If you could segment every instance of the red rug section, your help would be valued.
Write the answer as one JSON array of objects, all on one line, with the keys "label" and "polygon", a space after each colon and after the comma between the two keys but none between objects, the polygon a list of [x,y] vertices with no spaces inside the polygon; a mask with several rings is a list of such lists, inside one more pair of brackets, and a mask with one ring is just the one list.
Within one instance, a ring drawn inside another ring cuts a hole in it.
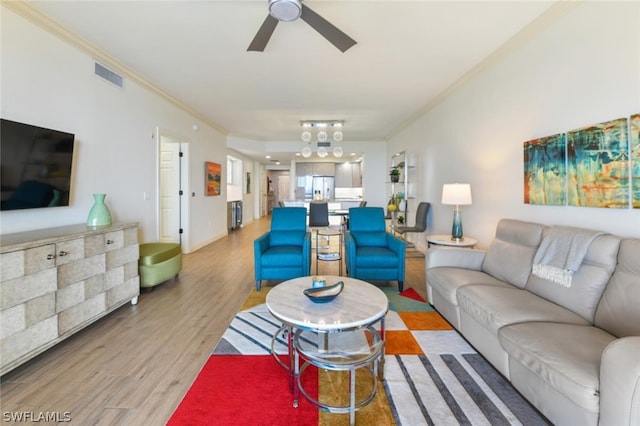
[{"label": "red rug section", "polygon": [[420,302],[426,303],[426,300],[419,295],[413,288],[408,288],[410,289],[405,290],[399,294],[402,296],[416,300]]},{"label": "red rug section", "polygon": [[[289,390],[288,373],[270,356],[224,355],[212,355],[207,362],[167,424],[171,426],[184,425],[284,425],[318,425],[318,409],[301,395],[298,408],[293,408],[293,397]],[[303,386],[316,400],[318,395],[318,383],[317,368],[310,367],[305,370],[303,377]]]}]

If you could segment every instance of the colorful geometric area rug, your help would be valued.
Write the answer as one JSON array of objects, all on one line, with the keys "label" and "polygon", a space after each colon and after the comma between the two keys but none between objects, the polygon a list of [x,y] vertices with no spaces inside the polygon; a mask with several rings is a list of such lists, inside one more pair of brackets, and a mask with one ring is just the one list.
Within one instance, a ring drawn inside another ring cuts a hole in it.
[{"label": "colorful geometric area rug", "polygon": [[[378,383],[377,393],[373,401],[356,412],[357,425],[530,425],[546,425],[547,421],[427,303],[411,288],[399,294],[396,287],[380,287],[388,297],[390,308],[385,320],[385,350],[384,379]],[[170,420],[168,425],[291,425],[328,426],[349,424],[349,415],[321,411],[301,396],[298,408],[293,407],[287,373],[271,356],[271,338],[281,325],[268,311],[264,302],[270,287],[264,287],[260,292],[252,291],[241,310],[233,319],[208,361]],[[330,372],[309,367],[303,376],[303,387],[315,398],[332,404],[347,405],[348,376],[342,372]],[[284,362],[287,351],[286,338],[276,340],[274,348]],[[369,383],[371,377],[356,376],[357,390]]]}]

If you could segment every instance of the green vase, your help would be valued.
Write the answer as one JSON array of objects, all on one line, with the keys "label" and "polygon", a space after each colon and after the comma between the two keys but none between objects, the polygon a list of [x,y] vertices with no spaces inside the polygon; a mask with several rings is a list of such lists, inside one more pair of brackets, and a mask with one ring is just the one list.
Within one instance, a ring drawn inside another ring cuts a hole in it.
[{"label": "green vase", "polygon": [[109,210],[104,201],[107,194],[93,194],[94,204],[91,209],[88,216],[87,221],[87,226],[92,227],[100,227],[107,226],[111,225],[111,216]]}]

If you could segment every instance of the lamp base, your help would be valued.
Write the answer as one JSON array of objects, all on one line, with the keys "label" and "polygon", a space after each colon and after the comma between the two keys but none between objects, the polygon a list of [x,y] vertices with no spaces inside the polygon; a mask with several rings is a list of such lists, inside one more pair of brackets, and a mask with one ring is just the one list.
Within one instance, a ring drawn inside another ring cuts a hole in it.
[{"label": "lamp base", "polygon": [[461,219],[461,214],[459,206],[456,205],[456,207],[454,210],[452,230],[452,238],[451,236],[452,241],[459,242],[463,240],[463,231]]},{"label": "lamp base", "polygon": [[456,243],[460,243],[464,241],[464,237],[458,237],[460,238],[452,236],[451,239],[451,241]]}]

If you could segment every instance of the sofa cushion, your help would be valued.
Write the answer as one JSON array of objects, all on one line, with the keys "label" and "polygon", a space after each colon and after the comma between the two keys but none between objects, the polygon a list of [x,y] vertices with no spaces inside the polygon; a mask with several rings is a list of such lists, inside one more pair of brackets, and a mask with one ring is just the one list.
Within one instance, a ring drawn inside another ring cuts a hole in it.
[{"label": "sofa cushion", "polygon": [[619,337],[640,335],[640,254],[640,239],[626,239],[621,241],[616,269],[609,283],[606,288],[598,306],[595,317],[595,325]]},{"label": "sofa cushion", "polygon": [[283,246],[298,245],[302,246],[306,233],[306,231],[285,231],[282,230],[278,231],[270,231],[270,246]]},{"label": "sofa cushion", "polygon": [[597,306],[616,266],[620,239],[610,235],[602,235],[593,240],[584,258],[581,266],[573,275],[570,287],[564,287],[532,274],[526,285],[527,290],[568,309],[580,315],[590,323],[593,323]]},{"label": "sofa cushion", "polygon": [[182,253],[180,244],[176,243],[145,243],[139,245],[139,264],[148,266],[155,265],[175,257],[177,256],[181,256]]},{"label": "sofa cushion", "polygon": [[534,256],[541,241],[545,225],[509,219],[503,219],[498,224],[495,238],[491,244],[483,261],[482,270],[500,280],[514,285],[520,288],[524,288],[531,271]]},{"label": "sofa cushion", "polygon": [[356,247],[356,268],[398,268],[399,258],[397,254],[389,248],[383,247]]},{"label": "sofa cushion", "polygon": [[262,267],[269,268],[291,266],[297,266],[302,265],[303,257],[303,250],[302,246],[272,246],[262,254]]},{"label": "sofa cushion", "polygon": [[601,353],[616,337],[595,327],[580,325],[543,322],[532,322],[510,325],[500,329],[498,336],[501,345],[511,357],[533,372],[545,382],[579,406],[593,413],[599,413],[599,381]]},{"label": "sofa cushion", "polygon": [[360,231],[356,232],[351,233],[355,241],[357,246],[387,247],[387,235],[385,231]]},{"label": "sofa cushion", "polygon": [[588,325],[587,321],[578,315],[564,308],[539,297],[527,291],[512,287],[502,287],[486,285],[469,285],[458,289],[458,301],[460,308],[489,330],[496,334],[501,327],[512,324],[531,321],[549,321],[581,325]]},{"label": "sofa cushion", "polygon": [[513,287],[483,272],[460,268],[444,267],[427,269],[427,283],[452,305],[458,306],[457,292],[460,287],[472,284],[477,284],[492,285],[506,287]]}]

